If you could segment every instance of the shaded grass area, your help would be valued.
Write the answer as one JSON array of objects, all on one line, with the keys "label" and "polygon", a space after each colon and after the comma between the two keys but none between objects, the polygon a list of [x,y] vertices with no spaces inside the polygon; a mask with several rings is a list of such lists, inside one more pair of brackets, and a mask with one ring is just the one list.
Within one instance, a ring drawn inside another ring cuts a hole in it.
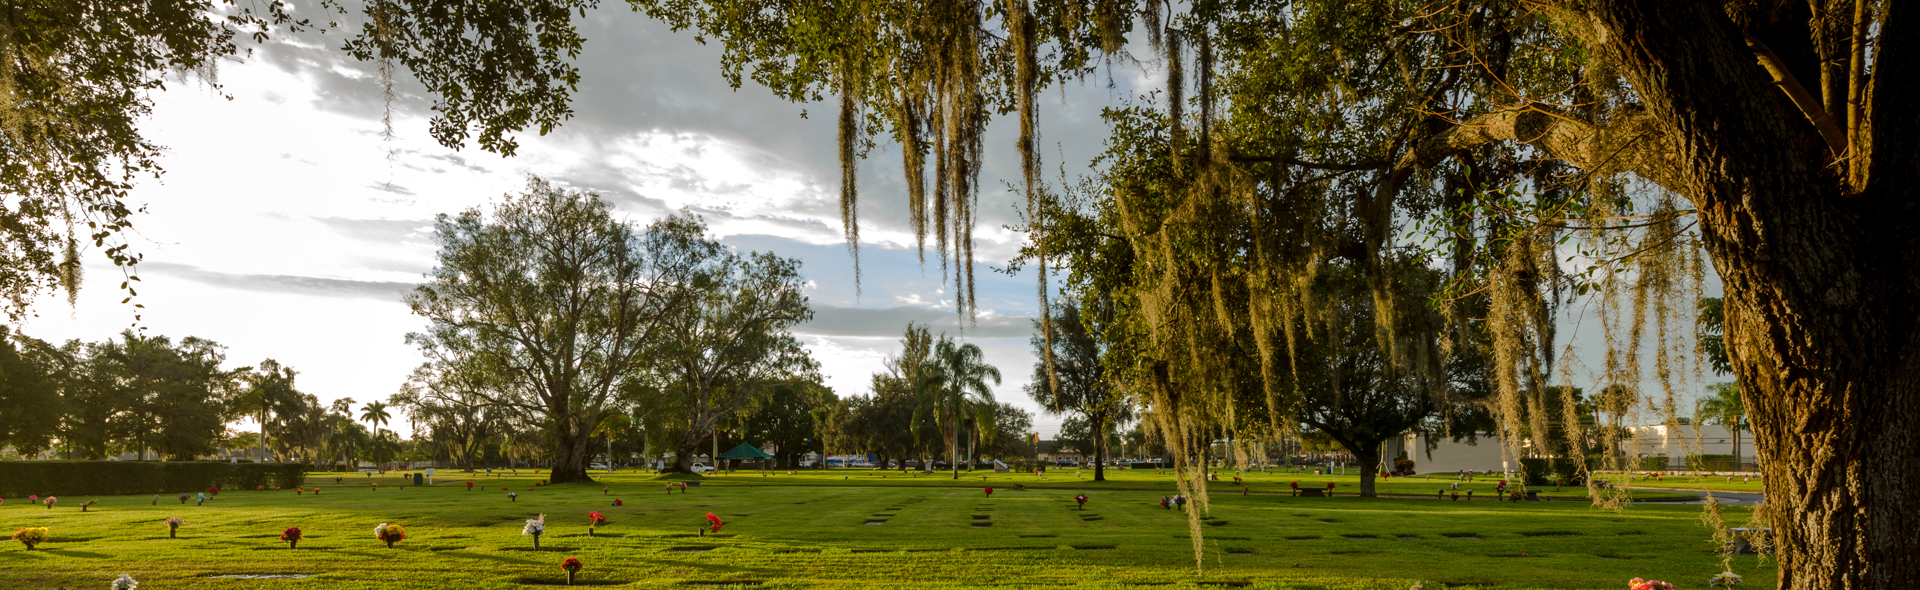
[{"label": "shaded grass area", "polygon": [[[742,471],[707,478],[719,485],[813,485],[971,487],[995,486],[1000,489],[1015,486],[1038,489],[1110,489],[1134,491],[1162,490],[1170,494],[1175,489],[1171,470],[1143,469],[1107,470],[1105,482],[1094,482],[1092,469],[1054,469],[1042,474],[972,472],[962,471],[956,480],[951,472],[923,473],[858,469],[837,469],[825,471],[766,472]],[[1291,484],[1324,490],[1332,482],[1335,497],[1359,494],[1359,475],[1299,473],[1288,471],[1236,473],[1230,470],[1218,470],[1218,480],[1207,483],[1213,493],[1290,494]],[[1464,497],[1468,491],[1474,492],[1475,501],[1493,499],[1500,477],[1483,475],[1467,481],[1449,474],[1376,479],[1376,491],[1382,495],[1433,497],[1458,490]],[[1584,500],[1588,497],[1585,487],[1533,487],[1544,497],[1565,500]],[[1632,499],[1655,501],[1690,500],[1697,497],[1692,494],[1655,490],[1632,490]]]},{"label": "shaded grass area", "polygon": [[[88,498],[67,498],[54,510],[12,502],[0,506],[0,527],[50,526],[55,540],[32,552],[13,542],[0,551],[0,589],[101,588],[118,573],[132,574],[145,588],[236,589],[528,588],[562,583],[561,560],[576,556],[587,563],[580,582],[634,588],[749,587],[761,588],[1200,587],[1403,589],[1418,581],[1427,587],[1619,588],[1631,577],[1662,579],[1697,588],[1721,569],[1693,506],[1642,504],[1618,513],[1593,509],[1584,502],[1509,503],[1214,493],[1204,521],[1198,569],[1187,515],[1156,505],[1166,491],[1123,491],[1087,484],[1077,489],[1014,489],[1003,480],[990,498],[975,486],[934,485],[932,478],[854,485],[854,472],[806,476],[724,475],[672,495],[645,474],[614,474],[593,485],[533,486],[538,479],[475,477],[476,491],[466,491],[463,479],[442,477],[438,487],[401,489],[401,479],[315,477],[322,495],[230,490],[201,507],[164,497],[102,497],[90,513],[76,508]],[[372,537],[372,527],[384,521],[405,525],[409,537],[391,551]],[[1758,588],[1773,585],[1774,572],[1749,556],[1735,568]],[[538,552],[520,531],[523,520],[547,513],[549,529]],[[288,526],[300,526],[307,536],[295,551],[275,539]],[[719,534],[697,533],[710,511],[727,522]],[[612,522],[587,536],[587,511],[600,511]],[[186,518],[178,539],[167,539],[165,517]],[[302,579],[214,578],[239,575],[308,575]],[[1083,511],[1071,499],[1081,490],[1091,497]],[[1743,521],[1744,509],[1731,508],[1727,517]],[[1114,483],[1154,484],[1144,477]],[[521,494],[510,502],[501,486]]]},{"label": "shaded grass area", "polygon": [[1764,493],[1763,481],[1759,478],[1720,476],[1661,476],[1657,478],[1641,475],[1609,474],[1606,479],[1616,484],[1637,487],[1668,488],[1707,491],[1720,491],[1744,493]]}]

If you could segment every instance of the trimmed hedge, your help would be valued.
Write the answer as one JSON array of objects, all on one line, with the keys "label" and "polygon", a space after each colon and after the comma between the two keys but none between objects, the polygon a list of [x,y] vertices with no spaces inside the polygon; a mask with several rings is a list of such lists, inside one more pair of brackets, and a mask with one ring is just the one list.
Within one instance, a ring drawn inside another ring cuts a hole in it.
[{"label": "trimmed hedge", "polygon": [[207,461],[183,462],[81,461],[0,461],[0,497],[16,497],[30,495],[118,495],[193,492],[215,487],[225,490],[251,490],[262,486],[287,488],[302,486],[309,464],[241,464]]},{"label": "trimmed hedge", "polygon": [[1640,458],[1640,469],[1646,471],[1665,471],[1669,469],[1670,461],[1669,457],[1665,456],[1646,456]]},{"label": "trimmed hedge", "polygon": [[1689,454],[1684,457],[1685,464],[1692,470],[1711,471],[1736,471],[1739,466],[1732,454]]}]

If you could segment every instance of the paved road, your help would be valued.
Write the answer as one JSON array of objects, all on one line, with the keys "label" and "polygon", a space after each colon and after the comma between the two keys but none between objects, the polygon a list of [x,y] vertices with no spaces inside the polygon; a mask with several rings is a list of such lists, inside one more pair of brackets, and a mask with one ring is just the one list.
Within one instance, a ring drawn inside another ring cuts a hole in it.
[{"label": "paved road", "polygon": [[[1754,505],[1762,503],[1765,495],[1758,493],[1719,492],[1712,492],[1713,496],[1724,505]],[[1704,502],[1704,498],[1708,492],[1694,490],[1644,487],[1636,486],[1632,489],[1656,490],[1692,494],[1701,498],[1700,500],[1690,501],[1681,503],[1698,504]]]}]

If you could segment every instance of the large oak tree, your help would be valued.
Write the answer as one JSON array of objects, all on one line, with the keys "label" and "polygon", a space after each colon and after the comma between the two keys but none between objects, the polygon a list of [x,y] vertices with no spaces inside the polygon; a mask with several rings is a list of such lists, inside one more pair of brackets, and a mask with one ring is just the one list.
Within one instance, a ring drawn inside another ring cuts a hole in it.
[{"label": "large oak tree", "polygon": [[425,282],[406,298],[415,313],[429,321],[428,331],[408,336],[433,361],[488,371],[497,386],[482,392],[491,404],[538,417],[552,435],[554,465],[550,480],[556,483],[590,481],[586,469],[592,435],[608,411],[608,403],[624,380],[644,369],[648,345],[701,296],[699,275],[704,265],[723,255],[726,249],[704,235],[704,227],[693,218],[674,216],[655,221],[643,234],[614,217],[610,205],[593,194],[568,191],[533,178],[525,191],[497,202],[490,213],[477,208],[438,218],[439,263]]}]

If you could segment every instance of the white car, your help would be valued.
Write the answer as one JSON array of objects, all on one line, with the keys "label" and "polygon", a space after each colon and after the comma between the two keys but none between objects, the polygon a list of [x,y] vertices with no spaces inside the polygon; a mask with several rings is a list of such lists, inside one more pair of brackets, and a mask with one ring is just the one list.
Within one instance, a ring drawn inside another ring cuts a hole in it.
[{"label": "white car", "polygon": [[701,463],[693,463],[690,468],[690,470],[697,474],[711,472],[715,470],[714,468]]},{"label": "white car", "polygon": [[609,467],[604,463],[591,463],[589,468],[593,470],[605,470]]}]

